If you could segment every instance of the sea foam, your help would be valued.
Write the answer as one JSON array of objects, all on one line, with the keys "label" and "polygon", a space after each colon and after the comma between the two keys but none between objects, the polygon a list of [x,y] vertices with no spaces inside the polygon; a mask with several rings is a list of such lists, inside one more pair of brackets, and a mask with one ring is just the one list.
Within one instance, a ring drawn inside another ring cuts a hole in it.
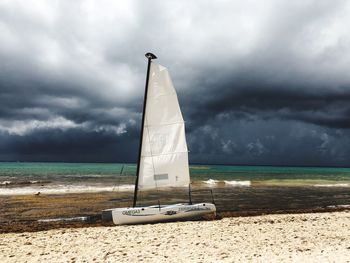
[{"label": "sea foam", "polygon": [[113,192],[124,191],[130,191],[134,189],[134,185],[130,185],[108,186],[102,186],[80,185],[53,185],[55,186],[33,187],[11,187],[1,188],[0,195],[4,196],[5,195],[31,195],[40,193],[41,194],[58,194],[79,193],[83,193],[104,192],[110,192],[115,191]]},{"label": "sea foam", "polygon": [[315,187],[350,187],[350,184],[346,183],[336,183],[334,184],[318,184],[312,185]]},{"label": "sea foam", "polygon": [[230,181],[225,181],[226,186],[227,185],[234,186],[243,186],[247,187],[251,186],[251,181],[237,181],[234,180]]},{"label": "sea foam", "polygon": [[216,185],[219,181],[218,180],[210,179],[206,181],[203,181],[203,183],[205,183],[209,185]]}]

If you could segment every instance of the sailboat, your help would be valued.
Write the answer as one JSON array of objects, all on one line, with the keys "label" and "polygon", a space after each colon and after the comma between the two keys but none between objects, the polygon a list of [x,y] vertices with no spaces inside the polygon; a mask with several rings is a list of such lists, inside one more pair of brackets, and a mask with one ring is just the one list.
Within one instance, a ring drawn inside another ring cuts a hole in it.
[{"label": "sailboat", "polygon": [[[216,208],[214,203],[203,203],[193,204],[191,200],[190,180],[187,145],[185,135],[185,125],[179,105],[177,95],[171,80],[168,70],[163,66],[154,62],[157,57],[151,53],[144,54],[148,61],[141,129],[136,181],[134,193],[133,206],[125,208],[115,208],[106,210],[111,216],[115,225],[131,224],[152,223],[186,219],[216,212]],[[165,188],[171,189],[175,187],[189,187],[189,203],[185,203],[168,205],[157,205],[142,207],[137,207],[137,199],[139,190],[147,190]]]}]

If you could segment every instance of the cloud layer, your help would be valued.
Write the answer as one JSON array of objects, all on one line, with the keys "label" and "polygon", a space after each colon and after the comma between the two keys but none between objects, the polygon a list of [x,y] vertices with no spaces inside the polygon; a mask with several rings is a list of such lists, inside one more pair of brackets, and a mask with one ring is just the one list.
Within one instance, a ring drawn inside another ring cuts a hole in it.
[{"label": "cloud layer", "polygon": [[172,75],[187,124],[188,141],[191,152],[190,157],[191,162],[216,163],[304,165],[348,165],[350,158],[350,80],[350,40],[347,27],[350,22],[350,4],[346,1],[270,1],[202,1],[198,2],[178,1],[55,1],[23,3],[15,1],[3,1],[0,5],[0,160],[65,161],[135,161],[136,157],[145,74],[146,61],[142,54],[151,51],[158,55],[160,63],[168,67]]}]

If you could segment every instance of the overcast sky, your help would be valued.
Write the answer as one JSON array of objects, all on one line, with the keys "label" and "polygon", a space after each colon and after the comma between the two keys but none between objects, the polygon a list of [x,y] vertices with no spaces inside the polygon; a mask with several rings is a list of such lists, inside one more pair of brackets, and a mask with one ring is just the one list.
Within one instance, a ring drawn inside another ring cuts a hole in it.
[{"label": "overcast sky", "polygon": [[145,52],[151,51],[159,57],[158,62],[168,68],[172,76],[186,123],[187,137],[191,163],[257,164],[270,165],[327,165],[350,166],[350,2],[333,0],[265,1],[94,1],[1,1],[0,2],[0,161],[79,161],[102,162],[135,162],[137,155],[146,68]]}]

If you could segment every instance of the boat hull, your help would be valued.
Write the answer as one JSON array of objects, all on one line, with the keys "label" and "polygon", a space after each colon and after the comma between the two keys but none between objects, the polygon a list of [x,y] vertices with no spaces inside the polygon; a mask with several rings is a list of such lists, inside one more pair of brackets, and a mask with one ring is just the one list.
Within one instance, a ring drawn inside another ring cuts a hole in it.
[{"label": "boat hull", "polygon": [[113,223],[117,225],[136,224],[151,223],[155,223],[169,221],[173,221],[193,218],[202,216],[206,214],[216,213],[216,208],[214,204],[208,203],[201,203],[197,204],[180,204],[160,206],[139,207],[129,208],[116,208],[107,210],[111,212]]}]

